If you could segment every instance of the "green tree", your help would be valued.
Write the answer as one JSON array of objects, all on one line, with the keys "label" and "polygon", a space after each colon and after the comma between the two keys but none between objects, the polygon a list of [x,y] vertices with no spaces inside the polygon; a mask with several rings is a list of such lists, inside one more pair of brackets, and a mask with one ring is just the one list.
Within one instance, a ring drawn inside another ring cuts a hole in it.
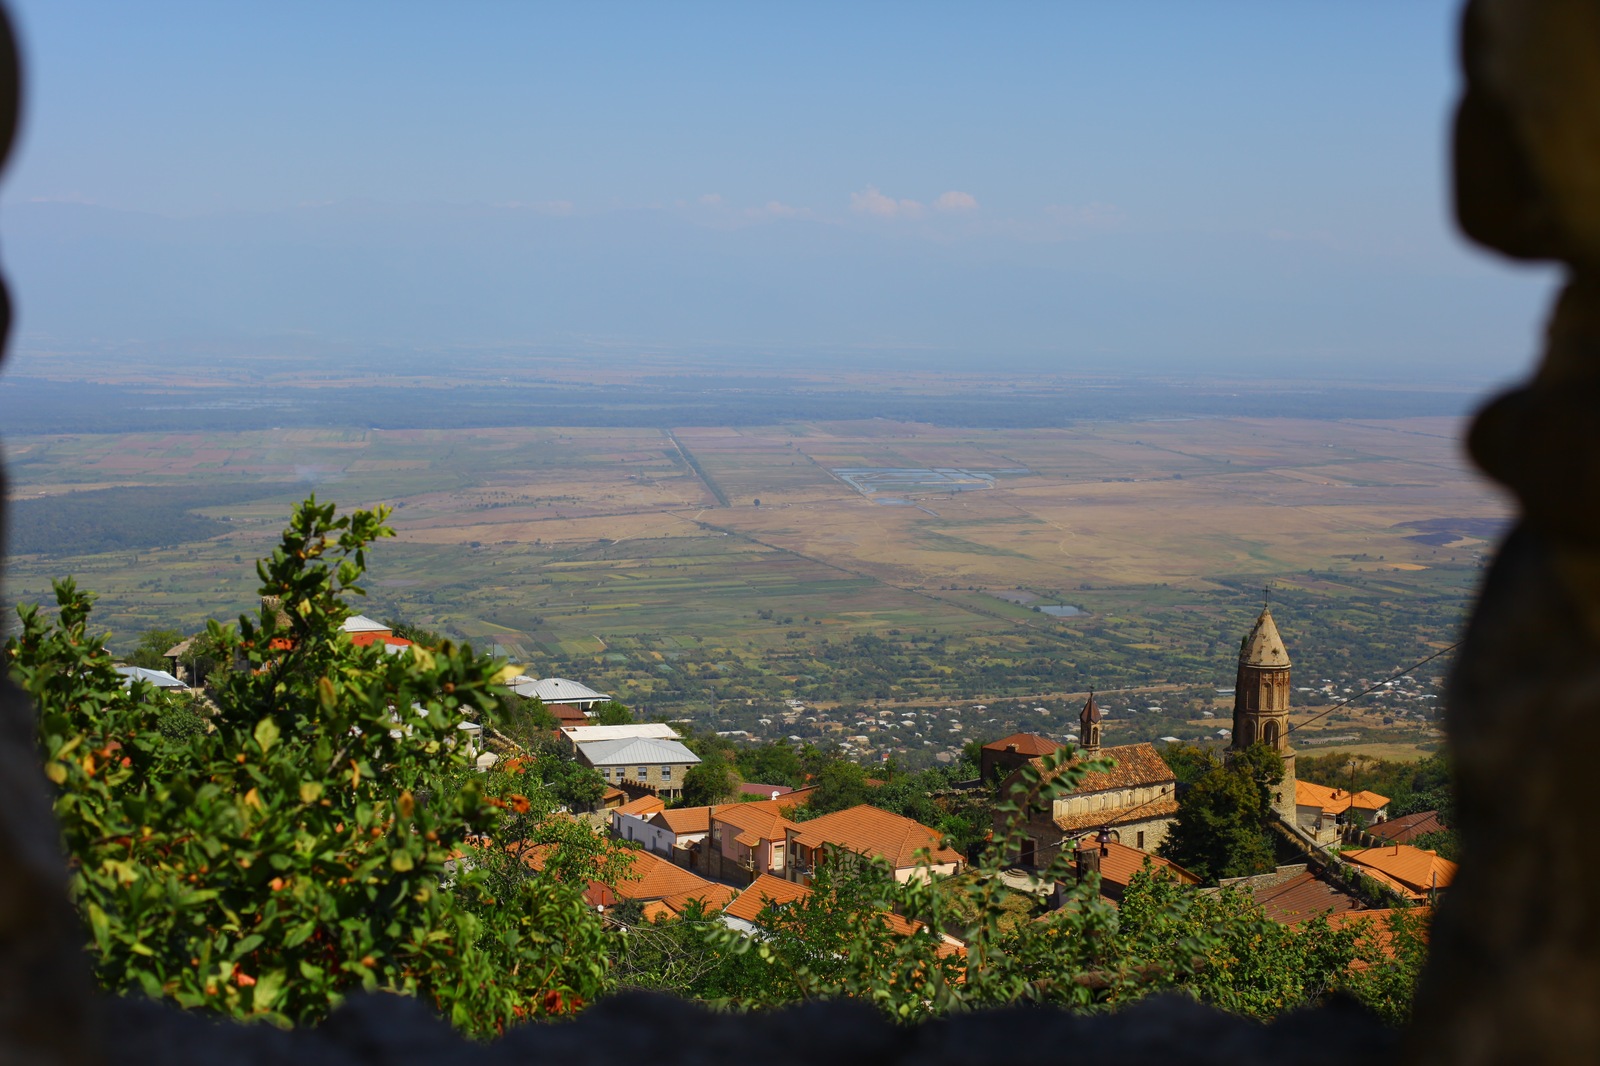
[{"label": "green tree", "polygon": [[170,664],[163,653],[181,642],[184,638],[181,632],[174,629],[151,629],[142,633],[137,644],[125,660],[131,665],[148,669],[167,670]]},{"label": "green tree", "polygon": [[1274,863],[1274,845],[1266,827],[1274,812],[1271,803],[1274,787],[1284,779],[1281,759],[1268,747],[1258,744],[1206,772],[1180,796],[1176,822],[1161,848],[1161,854],[1212,883],[1220,879],[1271,870]]},{"label": "green tree", "polygon": [[796,787],[804,782],[805,773],[798,751],[785,740],[773,743],[744,748],[738,752],[737,764],[740,775],[747,781]]},{"label": "green tree", "polygon": [[858,764],[841,759],[833,759],[825,764],[816,775],[815,790],[806,804],[793,810],[789,816],[795,818],[810,818],[870,802],[878,789],[868,783],[866,770]]},{"label": "green tree", "polygon": [[634,723],[634,717],[628,708],[616,700],[610,700],[592,707],[592,723],[598,725],[625,725]]},{"label": "green tree", "polygon": [[739,777],[733,766],[718,753],[689,768],[684,776],[682,803],[686,806],[704,806],[728,802],[738,793]]},{"label": "green tree", "polygon": [[[51,621],[35,606],[20,607],[21,632],[6,645],[12,675],[40,709],[38,736],[48,778],[61,790],[54,806],[72,862],[71,895],[85,918],[97,977],[106,989],[170,999],[186,1007],[289,1024],[314,1021],[354,990],[379,989],[421,996],[469,1032],[489,1034],[520,1017],[567,1010],[607,988],[603,931],[581,898],[582,877],[538,876],[489,840],[538,839],[532,819],[551,807],[543,793],[499,795],[465,765],[458,723],[493,706],[495,662],[449,643],[401,656],[353,646],[340,629],[372,541],[390,535],[380,510],[343,516],[312,498],[296,509],[277,549],[257,567],[265,603],[257,618],[208,629],[215,645],[246,665],[214,687],[215,711],[204,733],[161,728],[168,706],[145,684],[124,689],[103,641],[88,628],[92,598],[68,580],[56,584],[57,616]],[[599,852],[577,848],[572,863],[587,863]],[[546,818],[547,833],[566,833],[560,820]]]}]

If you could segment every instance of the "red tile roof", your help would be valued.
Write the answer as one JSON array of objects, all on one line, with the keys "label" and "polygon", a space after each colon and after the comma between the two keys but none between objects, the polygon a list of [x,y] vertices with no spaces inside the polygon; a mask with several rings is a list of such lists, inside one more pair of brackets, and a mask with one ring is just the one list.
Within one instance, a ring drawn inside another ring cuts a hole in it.
[{"label": "red tile roof", "polygon": [[683,914],[691,901],[699,901],[708,912],[722,910],[732,902],[739,891],[727,885],[708,882],[705,888],[691,889],[664,897],[660,902],[675,914]]},{"label": "red tile roof", "polygon": [[1392,819],[1369,826],[1366,830],[1368,835],[1390,843],[1409,843],[1418,837],[1427,833],[1445,831],[1448,827],[1443,824],[1435,811],[1427,811]]},{"label": "red tile roof", "polygon": [[755,846],[763,840],[774,841],[784,839],[787,829],[795,824],[784,816],[779,801],[768,800],[755,802],[721,805],[711,808],[709,818],[711,823],[720,823],[735,827],[740,830],[735,839],[740,843],[749,846]]},{"label": "red tile roof", "polygon": [[1346,914],[1361,911],[1365,904],[1308,870],[1279,883],[1248,890],[1267,918],[1284,925],[1293,926],[1320,915]]},{"label": "red tile roof", "polygon": [[[1167,859],[1112,841],[1104,845],[1104,853],[1100,859],[1100,869],[1102,880],[1125,886],[1148,864],[1153,872],[1166,875],[1184,884],[1198,884],[1201,878]],[[1093,846],[1092,837],[1085,841]]]},{"label": "red tile roof", "polygon": [[[811,888],[768,874],[762,874],[723,909],[727,915],[752,923],[756,922],[763,909],[769,904],[781,906],[810,897]],[[883,916],[892,931],[901,936],[932,932],[923,924],[890,912],[884,912]],[[953,954],[966,954],[963,946],[947,942],[941,937],[936,951],[941,957]]]},{"label": "red tile roof", "polygon": [[723,908],[726,914],[753,923],[767,904],[785,905],[812,894],[809,888],[769,874],[763,873]]},{"label": "red tile roof", "polygon": [[665,804],[657,795],[649,794],[630,801],[614,809],[615,813],[622,815],[633,815],[641,817],[645,817],[665,809]]},{"label": "red tile roof", "polygon": [[1424,899],[1433,888],[1445,888],[1452,882],[1457,870],[1457,864],[1439,857],[1435,852],[1416,848],[1405,843],[1365,849],[1348,849],[1341,852],[1339,857],[1354,865],[1363,873],[1389,885],[1414,900]]},{"label": "red tile roof", "polygon": [[1017,733],[1002,739],[985,744],[982,750],[1001,752],[1014,751],[1020,754],[1035,757],[1052,754],[1062,746],[1047,738],[1033,734]]},{"label": "red tile roof", "polygon": [[918,851],[927,850],[929,863],[940,864],[963,861],[959,853],[943,845],[942,836],[936,831],[912,819],[864,804],[821,816],[799,824],[792,836],[798,843],[811,848],[832,844],[860,854],[883,858],[896,870],[918,865]]},{"label": "red tile roof", "polygon": [[740,784],[738,790],[740,794],[758,796],[771,799],[775,794],[781,796],[795,791],[791,786],[781,785],[774,785],[746,782]]},{"label": "red tile roof", "polygon": [[1368,791],[1358,791],[1353,794],[1347,791],[1302,780],[1296,780],[1296,804],[1302,806],[1320,806],[1325,814],[1332,815],[1342,814],[1352,808],[1361,810],[1378,811],[1390,803],[1390,798]]},{"label": "red tile roof", "polygon": [[628,853],[632,861],[627,872],[612,886],[618,896],[631,900],[649,900],[699,892],[713,892],[717,886],[702,878],[646,851],[633,850]]}]

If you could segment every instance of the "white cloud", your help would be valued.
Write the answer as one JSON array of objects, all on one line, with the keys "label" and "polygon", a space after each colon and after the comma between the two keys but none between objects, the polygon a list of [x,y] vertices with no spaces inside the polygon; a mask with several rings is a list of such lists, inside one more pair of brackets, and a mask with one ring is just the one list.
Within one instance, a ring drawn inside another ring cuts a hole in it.
[{"label": "white cloud", "polygon": [[700,196],[698,202],[703,205],[713,207],[722,205],[723,199],[720,194],[711,193]]},{"label": "white cloud", "polygon": [[775,217],[793,217],[799,214],[799,209],[781,202],[774,200],[768,202],[762,210],[765,214]]},{"label": "white cloud", "polygon": [[876,186],[868,186],[864,191],[850,194],[851,211],[882,217],[918,217],[924,212],[924,205],[914,200],[904,199],[897,200],[884,194]]},{"label": "white cloud", "polygon": [[969,193],[955,190],[951,190],[940,195],[934,205],[939,211],[970,211],[978,209],[979,205],[975,197]]},{"label": "white cloud", "polygon": [[574,205],[572,201],[564,200],[529,202],[519,201],[505,201],[495,204],[496,207],[517,210],[529,210],[537,213],[556,216],[567,216],[572,214],[574,210]]}]

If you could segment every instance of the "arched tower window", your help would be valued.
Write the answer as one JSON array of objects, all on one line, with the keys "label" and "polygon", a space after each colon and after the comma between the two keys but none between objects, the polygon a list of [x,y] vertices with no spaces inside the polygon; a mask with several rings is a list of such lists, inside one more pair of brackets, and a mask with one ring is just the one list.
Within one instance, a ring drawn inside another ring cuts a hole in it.
[{"label": "arched tower window", "polygon": [[1280,746],[1280,734],[1278,722],[1269,720],[1262,725],[1262,742],[1276,749]]}]

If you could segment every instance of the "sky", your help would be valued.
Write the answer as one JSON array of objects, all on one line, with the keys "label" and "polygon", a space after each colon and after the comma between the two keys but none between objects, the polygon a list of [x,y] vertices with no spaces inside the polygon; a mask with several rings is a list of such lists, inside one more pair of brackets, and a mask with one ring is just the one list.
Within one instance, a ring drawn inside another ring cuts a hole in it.
[{"label": "sky", "polygon": [[1527,369],[1556,274],[1507,264],[1462,242],[1449,222],[1447,127],[1455,91],[1455,3],[1411,2],[820,3],[213,2],[14,0],[30,94],[21,146],[0,187],[0,251],[19,306],[19,349],[101,344],[301,339],[439,349],[464,360],[474,346],[565,346],[747,352],[753,363],[821,352],[916,354],[935,365],[1267,375],[1499,380]]}]

